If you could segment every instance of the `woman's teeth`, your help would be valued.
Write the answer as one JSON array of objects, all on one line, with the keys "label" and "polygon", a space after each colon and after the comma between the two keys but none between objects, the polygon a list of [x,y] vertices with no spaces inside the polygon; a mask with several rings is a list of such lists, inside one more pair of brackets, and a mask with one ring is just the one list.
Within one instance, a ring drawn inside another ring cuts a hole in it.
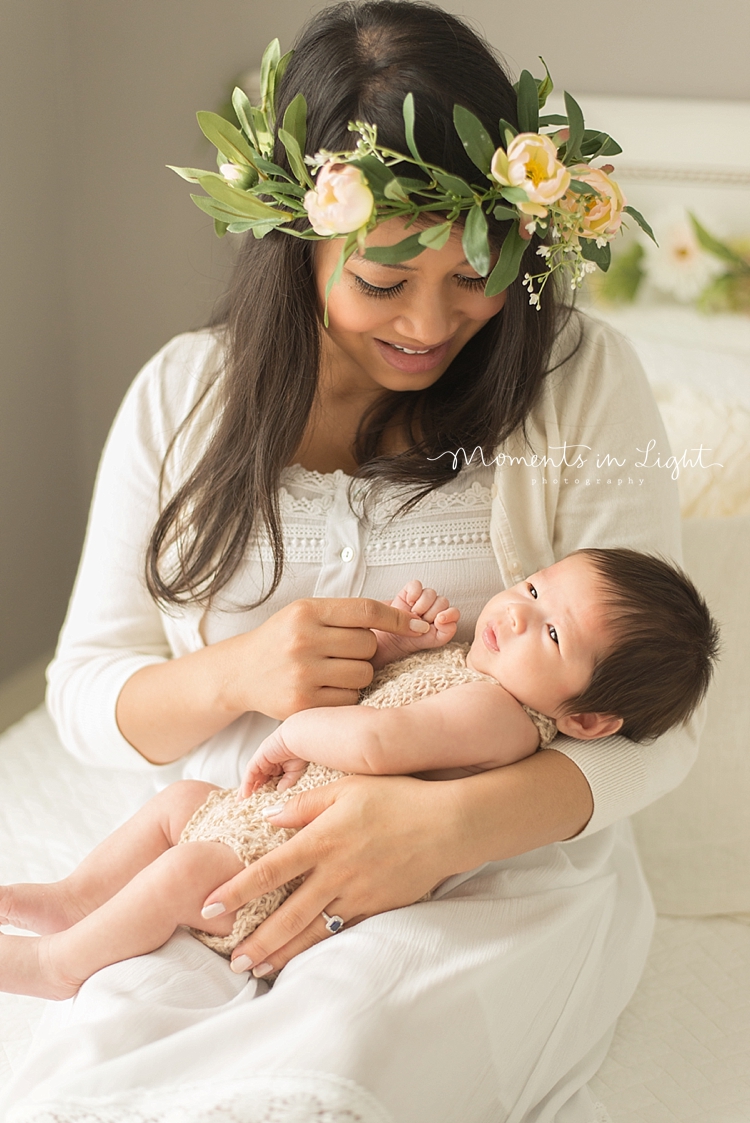
[{"label": "woman's teeth", "polygon": [[422,350],[414,350],[401,346],[392,343],[389,345],[400,351],[407,354],[427,354],[430,348]]}]

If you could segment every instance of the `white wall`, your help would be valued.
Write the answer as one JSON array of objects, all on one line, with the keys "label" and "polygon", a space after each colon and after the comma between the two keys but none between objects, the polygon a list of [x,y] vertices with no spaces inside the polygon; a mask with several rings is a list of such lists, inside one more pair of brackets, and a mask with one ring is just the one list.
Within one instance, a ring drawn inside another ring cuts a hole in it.
[{"label": "white wall", "polygon": [[[305,0],[45,0],[0,0],[0,147],[4,160],[0,214],[7,230],[0,267],[0,326],[3,358],[0,391],[0,680],[51,646],[63,612],[99,452],[118,402],[139,366],[175,332],[204,323],[228,276],[228,247],[215,240],[210,221],[192,205],[186,185],[164,167],[166,163],[200,165],[213,159],[196,126],[193,110],[218,107],[238,73],[257,64],[265,43],[277,33],[286,48],[309,13],[325,5]],[[750,71],[746,59],[750,28],[748,0],[602,0],[590,7],[553,0],[447,0],[441,6],[466,16],[503,52],[512,69],[540,69],[535,56],[543,54],[558,85],[580,92],[750,99]]]}]

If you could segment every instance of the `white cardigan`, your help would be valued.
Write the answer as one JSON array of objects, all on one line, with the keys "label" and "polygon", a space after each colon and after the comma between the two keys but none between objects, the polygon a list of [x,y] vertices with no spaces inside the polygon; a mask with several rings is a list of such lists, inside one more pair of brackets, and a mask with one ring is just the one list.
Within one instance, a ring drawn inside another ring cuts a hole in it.
[{"label": "white cardigan", "polygon": [[[176,765],[151,765],[122,737],[115,720],[116,699],[126,680],[142,666],[179,656],[203,646],[198,608],[165,614],[151,601],[142,576],[146,544],[158,513],[159,474],[168,443],[221,361],[221,341],[205,331],[175,337],[144,367],[127,394],[110,433],[101,462],[81,564],[55,658],[48,671],[48,704],[64,744],[77,759],[100,766],[155,771],[163,782],[179,777],[194,754],[209,757],[214,739]],[[490,534],[505,587],[579,548],[627,546],[680,559],[681,551],[677,487],[666,469],[638,466],[650,441],[656,441],[645,463],[654,463],[656,451],[669,449],[661,419],[642,370],[629,343],[607,326],[576,314],[558,342],[559,360],[572,352],[583,327],[579,349],[548,378],[527,426],[528,444],[516,435],[497,455]],[[646,805],[681,782],[697,754],[697,720],[647,746],[635,744],[619,736],[588,742],[558,736],[553,747],[573,759],[590,783],[595,811],[583,834],[590,834]],[[187,433],[179,437],[166,482],[167,491],[203,445],[215,417],[215,394],[209,389]]]}]

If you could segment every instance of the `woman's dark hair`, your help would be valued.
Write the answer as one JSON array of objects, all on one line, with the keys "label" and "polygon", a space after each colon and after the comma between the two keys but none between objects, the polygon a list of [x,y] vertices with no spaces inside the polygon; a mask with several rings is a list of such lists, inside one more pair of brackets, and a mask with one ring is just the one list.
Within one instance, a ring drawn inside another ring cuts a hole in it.
[{"label": "woman's dark hair", "polygon": [[719,630],[701,594],[683,571],[663,559],[624,548],[579,550],[591,561],[603,585],[610,624],[616,637],[613,649],[597,664],[591,681],[582,693],[565,704],[566,713],[610,713],[623,719],[622,734],[634,741],[652,740],[687,720],[706,694],[719,651]]},{"label": "woman's dark hair", "polygon": [[[206,598],[223,587],[238,568],[253,530],[265,529],[276,557],[273,578],[259,604],[273,593],[282,575],[284,554],[277,495],[280,475],[300,446],[316,394],[322,318],[313,275],[313,244],[275,231],[259,241],[246,234],[223,316],[228,348],[220,378],[221,412],[211,442],[189,477],[166,502],[153,533],[147,558],[147,582],[152,595],[163,604]],[[377,124],[379,143],[406,152],[402,107],[405,95],[413,92],[416,108],[416,141],[423,158],[473,182],[480,175],[466,154],[452,123],[454,103],[471,109],[499,145],[499,119],[517,123],[515,90],[491,50],[465,23],[432,4],[399,0],[335,3],[313,18],[301,33],[279,91],[278,119],[294,96],[303,92],[308,104],[307,152],[351,148],[350,120]],[[462,463],[439,454],[459,449],[494,448],[524,424],[547,372],[551,346],[561,319],[552,283],[546,286],[541,312],[532,307],[519,278],[508,289],[505,307],[468,342],[436,383],[423,391],[385,392],[361,420],[353,450],[362,479],[411,486],[407,506],[456,475]],[[396,456],[384,453],[383,434],[396,421],[411,435],[412,447]],[[507,226],[493,224],[492,241],[500,244]],[[277,140],[274,160],[285,165],[285,152]],[[532,238],[526,258],[533,256],[538,242]]]}]

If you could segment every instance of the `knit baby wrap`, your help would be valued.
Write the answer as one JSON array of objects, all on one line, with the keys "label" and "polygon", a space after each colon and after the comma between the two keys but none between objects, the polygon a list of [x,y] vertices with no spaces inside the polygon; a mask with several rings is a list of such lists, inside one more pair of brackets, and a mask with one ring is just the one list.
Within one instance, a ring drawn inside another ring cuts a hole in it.
[{"label": "knit baby wrap", "polygon": [[[274,827],[261,815],[265,809],[284,801],[301,792],[327,784],[347,774],[312,762],[298,781],[280,796],[276,790],[276,779],[243,800],[236,789],[215,790],[190,819],[178,842],[211,841],[224,843],[231,848],[245,865],[249,865],[293,836],[296,830]],[[483,681],[497,685],[496,680],[467,667],[466,659],[470,645],[449,644],[441,648],[416,653],[384,667],[376,673],[370,686],[361,692],[360,704],[381,708],[400,707],[465,683]],[[237,911],[232,931],[228,936],[214,936],[195,929],[190,930],[204,944],[226,956],[244,939],[302,883],[304,877],[298,877],[246,904]],[[539,730],[541,748],[547,748],[558,731],[553,720],[525,706],[525,710]]]}]

